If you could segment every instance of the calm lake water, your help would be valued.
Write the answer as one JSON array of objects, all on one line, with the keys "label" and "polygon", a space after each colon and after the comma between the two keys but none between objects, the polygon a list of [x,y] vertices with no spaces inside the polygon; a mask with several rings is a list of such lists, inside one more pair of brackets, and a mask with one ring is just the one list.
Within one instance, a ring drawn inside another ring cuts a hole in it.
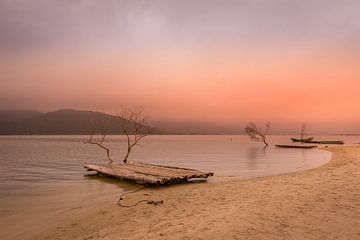
[{"label": "calm lake water", "polygon": [[[134,184],[125,183],[104,177],[89,175],[83,168],[84,163],[107,163],[105,152],[97,146],[82,143],[88,139],[84,136],[1,136],[0,143],[0,239],[27,239],[47,228],[66,221],[83,213],[107,203],[116,203],[119,195],[124,192],[139,187]],[[273,147],[273,143],[289,143],[289,136],[269,136],[270,146],[265,149],[261,143],[251,142],[247,136],[220,136],[148,136],[142,143],[143,147],[136,148],[128,160],[137,161],[212,171],[216,174],[208,181],[215,182],[297,171],[316,167],[327,162],[332,155],[328,152],[316,149],[307,150],[297,149],[281,149]],[[121,160],[124,154],[125,140],[122,136],[109,136],[105,144],[110,147],[113,159]],[[322,139],[339,139],[353,143],[354,137],[322,137]]]}]

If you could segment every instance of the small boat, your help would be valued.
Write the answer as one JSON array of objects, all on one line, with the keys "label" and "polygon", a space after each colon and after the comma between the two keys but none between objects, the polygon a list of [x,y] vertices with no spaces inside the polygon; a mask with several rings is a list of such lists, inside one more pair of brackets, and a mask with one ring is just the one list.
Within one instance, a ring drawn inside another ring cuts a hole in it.
[{"label": "small boat", "polygon": [[345,144],[344,141],[336,140],[334,141],[331,140],[327,141],[310,141],[305,143],[321,144]]},{"label": "small boat", "polygon": [[301,142],[306,143],[310,142],[315,138],[311,137],[308,137],[310,138],[301,138],[303,139],[292,138],[290,139],[294,142]]},{"label": "small boat", "polygon": [[315,148],[318,146],[316,145],[294,145],[282,144],[278,144],[274,146],[277,146],[275,147],[284,148],[297,148],[308,149]]}]

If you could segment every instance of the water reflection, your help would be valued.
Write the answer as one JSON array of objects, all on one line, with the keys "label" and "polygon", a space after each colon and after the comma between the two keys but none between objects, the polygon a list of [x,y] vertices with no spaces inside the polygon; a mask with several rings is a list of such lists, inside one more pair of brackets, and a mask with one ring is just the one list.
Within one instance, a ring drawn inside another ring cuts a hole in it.
[{"label": "water reflection", "polygon": [[247,166],[249,169],[257,169],[258,167],[259,161],[262,165],[265,159],[266,161],[266,153],[268,146],[252,146],[247,149],[247,156],[246,160]]}]

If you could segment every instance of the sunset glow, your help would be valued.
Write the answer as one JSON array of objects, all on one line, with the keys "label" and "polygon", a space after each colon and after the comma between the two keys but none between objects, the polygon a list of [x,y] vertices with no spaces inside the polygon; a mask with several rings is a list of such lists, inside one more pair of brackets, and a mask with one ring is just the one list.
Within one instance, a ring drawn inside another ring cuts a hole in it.
[{"label": "sunset glow", "polygon": [[1,72],[0,109],[16,108],[49,111],[61,108],[69,108],[104,111],[110,113],[116,112],[121,104],[130,105],[143,105],[155,120],[197,121],[240,126],[249,121],[273,121],[275,129],[287,131],[305,121],[312,127],[328,132],[360,132],[360,126],[360,44],[360,1],[259,1],[157,1],[113,1],[105,6],[99,1],[18,1],[0,2],[0,29],[3,35],[0,39],[0,68]]}]

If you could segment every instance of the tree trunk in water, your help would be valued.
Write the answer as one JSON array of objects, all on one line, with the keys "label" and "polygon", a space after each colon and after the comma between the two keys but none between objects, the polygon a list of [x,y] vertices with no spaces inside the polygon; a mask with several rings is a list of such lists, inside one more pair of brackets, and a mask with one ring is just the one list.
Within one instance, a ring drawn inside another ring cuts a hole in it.
[{"label": "tree trunk in water", "polygon": [[127,163],[127,160],[131,150],[131,148],[128,148],[127,153],[123,161],[125,163]]},{"label": "tree trunk in water", "polygon": [[263,141],[266,147],[268,146],[268,144],[264,136]]}]

